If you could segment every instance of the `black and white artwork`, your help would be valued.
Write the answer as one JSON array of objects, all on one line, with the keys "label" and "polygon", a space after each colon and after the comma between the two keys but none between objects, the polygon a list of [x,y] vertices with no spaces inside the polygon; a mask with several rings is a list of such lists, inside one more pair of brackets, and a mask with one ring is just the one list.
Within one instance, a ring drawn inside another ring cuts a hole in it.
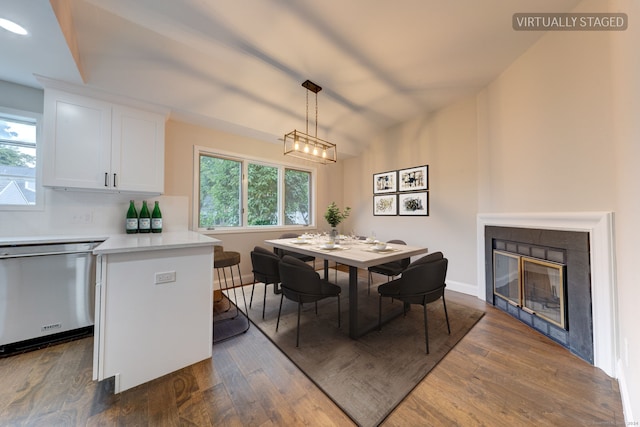
[{"label": "black and white artwork", "polygon": [[428,192],[417,192],[411,193],[399,194],[398,206],[399,208],[399,215],[406,216],[429,216]]},{"label": "black and white artwork", "polygon": [[398,177],[399,191],[405,191],[428,190],[428,165],[399,170],[398,173]]},{"label": "black and white artwork", "polygon": [[392,193],[397,191],[397,175],[396,171],[392,171],[388,172],[380,173],[373,175],[373,193],[376,194],[388,193]]}]

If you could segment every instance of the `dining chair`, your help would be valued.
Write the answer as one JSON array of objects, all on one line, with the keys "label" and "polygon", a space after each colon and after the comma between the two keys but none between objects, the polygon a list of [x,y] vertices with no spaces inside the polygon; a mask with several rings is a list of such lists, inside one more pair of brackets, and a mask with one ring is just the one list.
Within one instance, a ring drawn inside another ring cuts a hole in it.
[{"label": "dining chair", "polygon": [[285,297],[298,303],[296,339],[296,348],[299,344],[300,319],[302,304],[307,303],[314,302],[317,316],[317,302],[328,297],[337,297],[338,307],[338,327],[340,327],[340,298],[341,288],[338,286],[320,278],[320,275],[309,265],[297,258],[285,254],[279,263],[279,269],[282,292],[276,327],[276,332],[278,331],[282,308],[283,300]]},{"label": "dining chair", "polygon": [[[313,262],[313,267],[315,271],[315,262],[316,258],[312,256],[299,253],[293,252],[278,248],[274,248],[274,252],[282,259],[285,255],[288,255],[301,260],[304,262]],[[278,238],[280,239],[295,238],[299,237],[299,234],[293,233],[284,233]]]},{"label": "dining chair", "polygon": [[264,283],[264,291],[262,317],[264,320],[265,314],[267,288],[269,284],[273,284],[274,288],[274,293],[279,293],[278,286],[280,282],[279,267],[280,258],[272,252],[260,246],[255,246],[253,251],[250,253],[252,264],[252,270],[254,277],[249,306],[251,309],[256,282],[260,282]]},{"label": "dining chair", "polygon": [[[372,273],[375,273],[387,276],[387,281],[389,281],[394,277],[400,275],[409,265],[411,261],[410,258],[406,258],[399,260],[390,262],[374,266],[368,268],[368,294],[370,294],[370,288],[372,281]],[[394,240],[390,240],[386,243],[391,244],[395,244],[406,245],[406,241],[396,239]]]},{"label": "dining chair", "polygon": [[402,273],[400,278],[378,286],[379,300],[379,317],[378,330],[381,330],[382,306],[382,297],[389,297],[402,301],[405,305],[405,317],[406,315],[406,305],[413,304],[423,305],[426,349],[426,353],[429,354],[429,346],[427,316],[427,304],[442,299],[448,332],[450,335],[450,326],[446,306],[444,292],[446,285],[445,281],[448,263],[441,252],[435,252],[419,259],[410,264]]}]

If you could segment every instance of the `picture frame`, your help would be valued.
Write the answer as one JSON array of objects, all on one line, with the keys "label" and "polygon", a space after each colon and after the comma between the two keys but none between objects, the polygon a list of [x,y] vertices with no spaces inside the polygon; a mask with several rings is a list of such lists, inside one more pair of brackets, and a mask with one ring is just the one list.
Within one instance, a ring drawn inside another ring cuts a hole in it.
[{"label": "picture frame", "polygon": [[398,170],[398,187],[400,192],[409,191],[428,190],[429,179],[428,178],[428,165],[425,165],[416,167]]},{"label": "picture frame", "polygon": [[417,192],[398,194],[398,201],[399,215],[404,216],[429,216],[429,202],[428,191]]},{"label": "picture frame", "polygon": [[397,190],[397,171],[389,171],[387,172],[373,174],[373,194],[395,193]]},{"label": "picture frame", "polygon": [[374,196],[373,207],[373,212],[374,216],[393,216],[397,215],[397,194],[392,194],[390,195],[382,195]]}]

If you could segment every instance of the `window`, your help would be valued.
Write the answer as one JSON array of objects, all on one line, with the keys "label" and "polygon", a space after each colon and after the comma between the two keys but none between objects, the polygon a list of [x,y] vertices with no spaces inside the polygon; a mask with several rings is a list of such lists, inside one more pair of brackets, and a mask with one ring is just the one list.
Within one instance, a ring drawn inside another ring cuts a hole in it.
[{"label": "window", "polygon": [[194,164],[196,171],[194,194],[198,195],[194,200],[194,223],[199,230],[244,229],[257,229],[266,227],[307,226],[313,223],[311,212],[311,199],[313,184],[313,171],[279,164],[267,163],[256,159],[240,158],[235,155],[215,153],[201,147],[195,147]]},{"label": "window", "polygon": [[30,118],[26,112],[24,116],[10,113],[5,110],[0,109],[0,209],[7,210],[22,210],[34,208],[40,204],[42,190],[39,185],[39,175],[37,167],[37,118],[35,114]]}]

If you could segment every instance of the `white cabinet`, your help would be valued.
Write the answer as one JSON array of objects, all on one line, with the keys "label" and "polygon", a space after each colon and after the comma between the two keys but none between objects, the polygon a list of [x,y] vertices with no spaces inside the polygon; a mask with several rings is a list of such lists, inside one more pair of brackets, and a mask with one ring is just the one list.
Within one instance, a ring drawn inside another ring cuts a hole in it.
[{"label": "white cabinet", "polygon": [[[177,232],[151,236],[125,235],[113,236],[93,251],[98,255],[95,312],[93,379],[100,380],[115,377],[113,392],[117,393],[212,357],[213,321],[212,290],[214,245],[220,242],[192,232]],[[160,280],[160,275],[173,276],[168,280]]]},{"label": "white cabinet", "polygon": [[94,190],[154,193],[164,193],[164,116],[158,114],[56,90],[46,90],[44,110],[45,119],[44,160],[43,182],[45,186]]}]

